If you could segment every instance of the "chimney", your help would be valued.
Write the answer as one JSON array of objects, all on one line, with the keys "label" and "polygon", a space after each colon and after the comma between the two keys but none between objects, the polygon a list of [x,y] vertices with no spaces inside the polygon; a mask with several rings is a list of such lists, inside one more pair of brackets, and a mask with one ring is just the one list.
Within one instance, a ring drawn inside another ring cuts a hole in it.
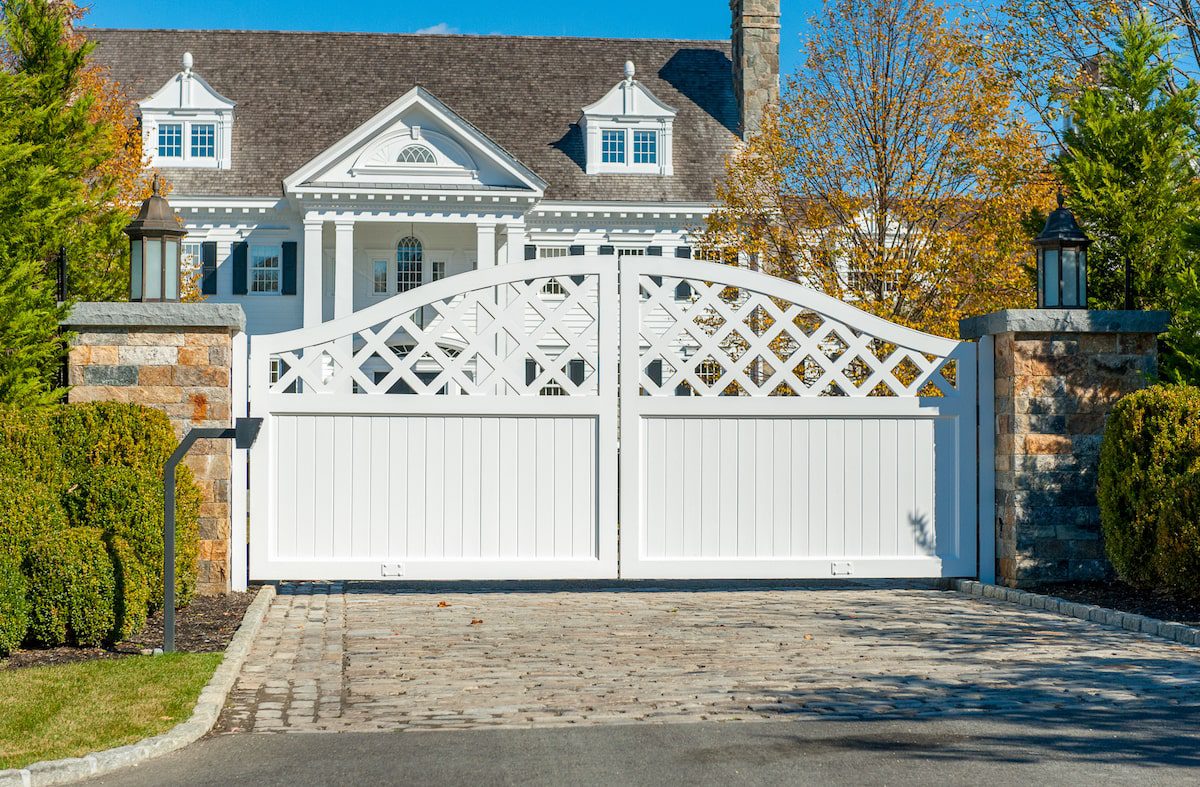
[{"label": "chimney", "polygon": [[758,133],[766,106],[778,103],[780,95],[780,0],[731,0],[732,22],[732,53],[734,89],[740,112],[743,139],[748,139]]}]

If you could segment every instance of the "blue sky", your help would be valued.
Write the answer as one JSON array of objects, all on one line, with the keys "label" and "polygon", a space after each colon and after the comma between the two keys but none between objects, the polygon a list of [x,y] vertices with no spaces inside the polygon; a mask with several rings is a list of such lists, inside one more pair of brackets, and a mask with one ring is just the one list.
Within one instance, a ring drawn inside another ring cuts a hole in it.
[{"label": "blue sky", "polygon": [[[352,2],[331,2],[327,0],[208,0],[203,3],[154,3],[143,0],[93,0],[86,24],[93,26],[130,27],[405,32],[426,31],[482,34],[497,33],[520,35],[571,35],[623,37],[728,39],[730,18],[727,0],[577,0],[498,2],[494,0],[456,0],[444,3],[417,3],[410,0],[356,0]],[[783,5],[782,57],[785,74],[796,65],[799,37],[807,17],[820,6],[820,0],[787,0]]]}]

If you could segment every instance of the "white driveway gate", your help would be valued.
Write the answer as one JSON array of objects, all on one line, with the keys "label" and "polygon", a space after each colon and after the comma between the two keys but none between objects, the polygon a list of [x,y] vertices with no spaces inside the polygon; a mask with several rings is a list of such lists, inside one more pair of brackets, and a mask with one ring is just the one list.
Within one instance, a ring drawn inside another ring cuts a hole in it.
[{"label": "white driveway gate", "polygon": [[321,326],[251,339],[250,413],[265,420],[251,459],[251,579],[494,579],[652,577],[974,576],[976,568],[976,347],[907,330],[793,283],[719,264],[649,257],[622,258],[608,256],[542,260],[475,271],[426,285]]}]

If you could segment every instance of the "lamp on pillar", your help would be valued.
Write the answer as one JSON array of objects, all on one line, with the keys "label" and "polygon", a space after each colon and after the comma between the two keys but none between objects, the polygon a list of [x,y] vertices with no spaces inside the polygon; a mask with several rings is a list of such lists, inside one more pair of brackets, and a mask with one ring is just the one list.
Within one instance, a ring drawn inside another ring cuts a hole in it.
[{"label": "lamp on pillar", "polygon": [[181,242],[186,233],[166,198],[160,195],[158,176],[154,177],[151,196],[143,202],[137,215],[124,230],[130,239],[130,302],[180,302],[180,250]]},{"label": "lamp on pillar", "polygon": [[1075,309],[1087,309],[1087,249],[1092,242],[1078,225],[1072,212],[1065,208],[1061,191],[1058,196],[1058,207],[1050,215],[1041,233],[1032,243],[1037,248],[1038,308]]}]

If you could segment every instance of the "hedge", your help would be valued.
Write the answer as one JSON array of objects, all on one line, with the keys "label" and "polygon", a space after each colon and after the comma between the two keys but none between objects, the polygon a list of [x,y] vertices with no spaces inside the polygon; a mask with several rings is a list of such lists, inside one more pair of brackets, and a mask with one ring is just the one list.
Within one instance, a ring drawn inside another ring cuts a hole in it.
[{"label": "hedge", "polygon": [[116,583],[114,566],[101,531],[93,528],[70,528],[59,532],[45,534],[33,543],[27,557],[31,619],[30,634],[35,641],[46,646],[69,644],[96,646],[113,640],[116,628]]},{"label": "hedge", "polygon": [[[161,478],[128,467],[100,466],[82,476],[65,498],[68,515],[75,526],[96,528],[125,540],[144,569],[149,586],[149,603],[155,609],[161,607],[163,599],[162,584],[164,511]],[[194,592],[197,573],[199,496],[194,486],[180,488],[177,497],[176,554],[176,597],[181,605],[188,603]]]},{"label": "hedge", "polygon": [[1098,492],[1106,553],[1121,579],[1139,587],[1163,589],[1178,595],[1200,598],[1200,388],[1184,386],[1157,386],[1131,394],[1118,402],[1110,415],[1101,451]]},{"label": "hedge", "polygon": [[114,613],[115,619],[114,640],[126,640],[140,632],[146,622],[150,602],[151,590],[147,573],[133,549],[126,540],[118,536],[109,536],[107,541],[108,551],[113,564],[115,587]]},{"label": "hedge", "polygon": [[42,533],[62,530],[68,526],[67,514],[62,502],[60,492],[52,486],[6,470],[0,472],[0,553],[15,557],[19,562],[29,545]]},{"label": "hedge", "polygon": [[27,596],[27,583],[17,560],[9,555],[0,554],[0,656],[6,655],[19,646],[25,638],[29,628],[29,610]]}]

